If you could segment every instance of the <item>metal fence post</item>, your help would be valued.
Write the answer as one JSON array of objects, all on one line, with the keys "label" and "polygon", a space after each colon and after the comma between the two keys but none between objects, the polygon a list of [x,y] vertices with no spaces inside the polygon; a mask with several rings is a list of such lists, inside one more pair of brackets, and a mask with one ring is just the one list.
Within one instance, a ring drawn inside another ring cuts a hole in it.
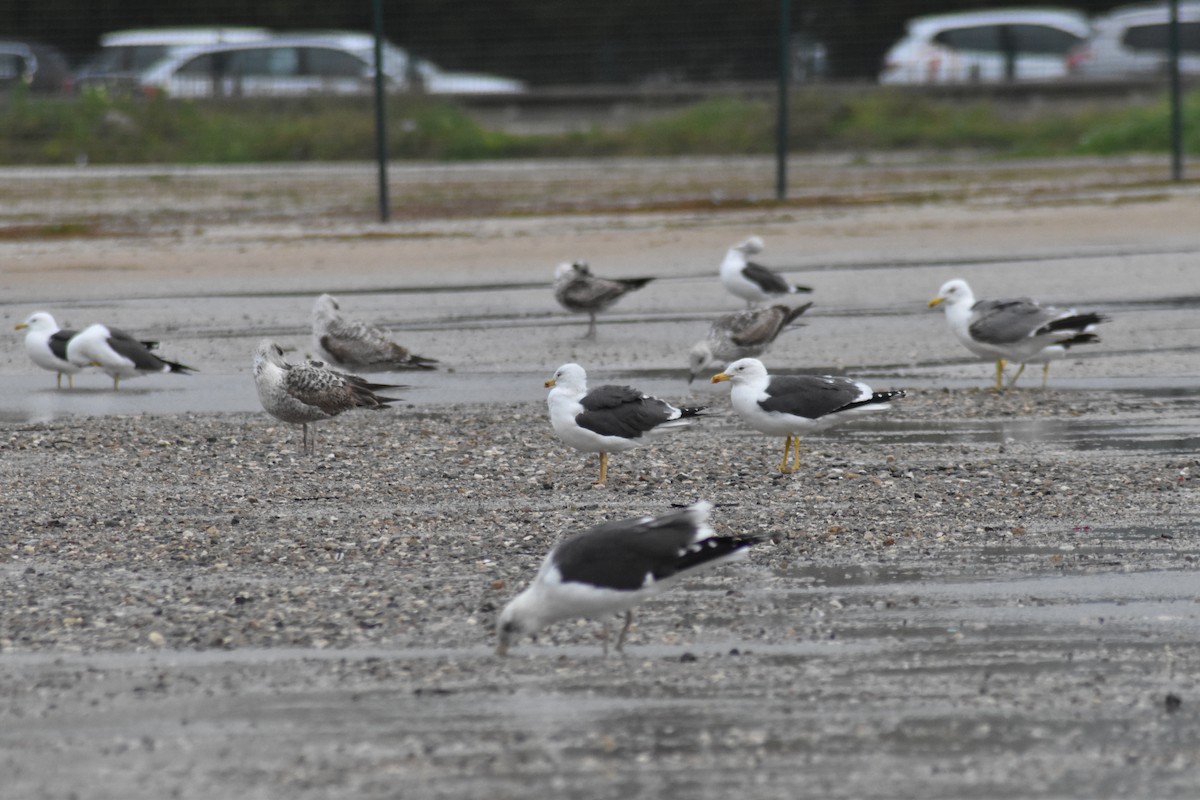
[{"label": "metal fence post", "polygon": [[374,59],[375,65],[374,88],[375,119],[378,171],[378,209],[381,222],[388,222],[390,218],[390,207],[387,164],[388,158],[386,112],[386,99],[383,63],[383,44],[384,36],[383,27],[382,0],[372,0],[372,10],[374,34]]},{"label": "metal fence post", "polygon": [[1170,134],[1172,158],[1171,167],[1172,180],[1179,181],[1183,180],[1183,153],[1181,85],[1179,61],[1180,57],[1179,0],[1170,0],[1169,49],[1170,97]]},{"label": "metal fence post", "polygon": [[787,198],[788,114],[789,79],[791,68],[791,0],[781,0],[780,11],[779,51],[778,108],[776,139],[776,198],[781,201]]}]

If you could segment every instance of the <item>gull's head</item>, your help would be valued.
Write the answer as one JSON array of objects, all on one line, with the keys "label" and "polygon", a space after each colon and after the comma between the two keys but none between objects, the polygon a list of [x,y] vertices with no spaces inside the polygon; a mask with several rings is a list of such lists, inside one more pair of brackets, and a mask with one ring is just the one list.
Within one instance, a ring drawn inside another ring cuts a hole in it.
[{"label": "gull's head", "polygon": [[735,385],[766,378],[768,374],[764,364],[756,358],[744,358],[729,364],[723,371],[711,377],[711,382],[715,384],[724,381],[730,381]]},{"label": "gull's head", "polygon": [[581,392],[586,391],[586,373],[580,365],[572,363],[561,365],[556,371],[553,376],[544,383],[545,388],[560,387]]},{"label": "gull's head", "polygon": [[501,656],[507,655],[509,648],[514,645],[526,634],[532,631],[532,616],[526,612],[525,603],[526,594],[522,593],[508,603],[497,620],[496,626],[497,640],[496,655]]},{"label": "gull's head", "polygon": [[254,350],[254,371],[257,376],[267,364],[282,368],[287,366],[284,357],[284,350],[275,342],[268,339],[261,339]]},{"label": "gull's head", "polygon": [[691,383],[713,363],[714,357],[710,347],[704,342],[698,342],[689,353],[689,374],[688,383]]},{"label": "gull's head", "polygon": [[41,312],[39,311],[32,314],[22,322],[15,325],[16,330],[28,329],[32,332],[56,332],[59,328],[53,316],[47,312]]},{"label": "gull's head", "polygon": [[953,279],[943,284],[937,295],[928,302],[928,307],[932,308],[944,302],[948,307],[966,303],[969,306],[974,304],[974,297],[972,291],[966,281],[961,279]]},{"label": "gull's head", "polygon": [[747,256],[759,253],[764,249],[764,244],[762,239],[757,236],[751,236],[733,248],[738,251]]},{"label": "gull's head", "polygon": [[336,298],[329,294],[322,294],[314,301],[313,312],[314,319],[333,319],[340,307]]},{"label": "gull's head", "polygon": [[555,274],[555,281],[561,281],[570,280],[577,276],[590,274],[590,270],[588,265],[585,261],[579,260],[571,262],[565,262],[561,263],[556,267]]}]

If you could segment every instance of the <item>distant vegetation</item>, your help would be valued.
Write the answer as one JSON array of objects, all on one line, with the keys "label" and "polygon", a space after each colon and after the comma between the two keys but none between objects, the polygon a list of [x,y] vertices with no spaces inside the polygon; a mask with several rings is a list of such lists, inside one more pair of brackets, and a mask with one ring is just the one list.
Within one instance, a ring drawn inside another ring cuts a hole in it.
[{"label": "distant vegetation", "polygon": [[[366,160],[374,156],[374,120],[369,101],[340,99],[210,103],[112,98],[100,92],[69,100],[32,98],[18,93],[0,101],[0,164],[221,163]],[[883,89],[850,93],[799,91],[791,102],[791,152],[972,148],[1004,156],[1037,156],[1165,151],[1168,146],[1167,104],[1064,110],[1050,105],[1035,114],[1014,115],[986,101],[952,101],[901,91]],[[721,97],[615,130],[601,129],[550,135],[523,135],[486,129],[464,108],[434,99],[397,99],[389,110],[389,151],[394,159],[452,161],[527,157],[706,155],[770,153],[774,148],[775,110],[768,102]],[[1200,152],[1200,95],[1187,98],[1185,120],[1188,152]]]}]

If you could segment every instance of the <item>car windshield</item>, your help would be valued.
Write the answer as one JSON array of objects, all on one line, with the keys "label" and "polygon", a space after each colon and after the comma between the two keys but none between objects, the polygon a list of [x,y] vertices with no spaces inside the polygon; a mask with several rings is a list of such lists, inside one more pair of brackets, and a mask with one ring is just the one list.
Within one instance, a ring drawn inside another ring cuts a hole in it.
[{"label": "car windshield", "polygon": [[104,48],[89,61],[85,67],[86,71],[101,72],[142,72],[169,54],[169,45],[128,45],[126,46],[113,46]]}]

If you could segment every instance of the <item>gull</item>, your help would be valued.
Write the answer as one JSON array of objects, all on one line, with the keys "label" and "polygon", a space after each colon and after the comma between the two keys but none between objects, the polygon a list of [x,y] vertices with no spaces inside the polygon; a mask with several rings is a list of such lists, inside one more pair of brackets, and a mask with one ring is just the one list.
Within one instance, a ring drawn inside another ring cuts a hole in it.
[{"label": "gull", "polygon": [[747,301],[747,307],[751,307],[755,304],[777,299],[786,294],[807,293],[813,291],[810,287],[793,285],[771,270],[759,264],[749,261],[747,257],[761,252],[764,246],[761,238],[757,236],[751,237],[729,249],[720,267],[719,275],[722,283],[728,291]]},{"label": "gull", "polygon": [[576,313],[587,313],[589,317],[589,326],[584,338],[590,339],[596,337],[596,313],[606,309],[627,293],[642,288],[654,278],[607,279],[593,275],[587,263],[582,261],[559,264],[555,273],[554,292],[556,300],[567,310]]},{"label": "gull", "polygon": [[312,316],[312,332],[314,347],[321,358],[335,365],[367,371],[387,371],[435,369],[436,360],[415,354],[391,339],[388,331],[358,321],[344,318],[339,314],[340,306],[336,298],[328,294],[322,294],[315,300]]},{"label": "gull", "polygon": [[406,389],[411,387],[372,383],[359,377],[334,370],[317,360],[293,365],[284,360],[283,349],[270,339],[262,339],[255,348],[253,366],[256,389],[264,410],[283,422],[302,425],[303,446],[306,453],[313,454],[315,447],[315,433],[310,441],[307,428],[308,423],[329,419],[355,407],[380,410],[402,399],[379,396],[374,392],[384,389]]},{"label": "gull", "polygon": [[150,352],[158,343],[139,340],[125,332],[96,322],[71,337],[66,346],[67,359],[79,367],[96,366],[113,378],[113,388],[118,390],[120,379],[159,373],[172,373],[187,374],[196,370],[182,364],[164,359]]},{"label": "gull", "polygon": [[570,363],[560,366],[544,385],[551,389],[547,399],[552,427],[563,442],[579,450],[600,453],[600,472],[597,485],[605,485],[609,453],[630,450],[667,432],[677,430],[690,425],[692,417],[699,416],[704,407],[678,408],[660,399],[649,396],[629,386],[604,385],[589,391],[586,382],[586,373],[579,364]]},{"label": "gull", "polygon": [[[970,286],[961,278],[944,283],[937,295],[929,301],[929,308],[942,304],[947,322],[955,337],[972,352],[983,358],[996,360],[996,391],[1010,388],[1023,371],[1027,363],[1044,363],[1042,387],[1046,385],[1050,360],[1064,357],[1073,345],[1099,342],[1099,337],[1094,332],[1095,326],[1108,318],[1094,312],[1080,313],[1074,310],[1041,305],[1027,298],[976,301]],[[1021,365],[1006,386],[1002,382],[1004,367],[1009,360]]]},{"label": "gull", "polygon": [[69,387],[73,389],[73,375],[85,368],[67,359],[67,342],[78,332],[74,330],[61,329],[51,314],[43,311],[33,313],[21,323],[16,324],[15,330],[27,330],[24,340],[25,349],[34,363],[44,369],[56,372],[56,388],[61,389],[62,376],[67,375]]},{"label": "gull", "polygon": [[[564,539],[547,554],[533,582],[506,605],[497,621],[497,655],[504,656],[518,640],[560,620],[625,612],[625,621],[614,648],[621,653],[633,616],[633,606],[662,592],[688,575],[746,556],[748,548],[762,539],[755,536],[716,536],[708,524],[709,503],[701,501],[688,508],[655,518],[646,516],[604,523]],[[607,656],[608,624],[604,626],[604,652]]]},{"label": "gull", "polygon": [[712,322],[705,339],[695,344],[689,354],[689,384],[703,372],[741,358],[761,355],[785,328],[812,306],[811,302],[795,308],[780,304],[722,315]]},{"label": "gull", "polygon": [[[793,473],[800,467],[800,433],[823,429],[861,414],[889,408],[892,400],[906,396],[901,390],[875,392],[866,383],[845,377],[821,376],[771,376],[762,362],[753,358],[745,358],[734,362],[710,379],[713,383],[728,381],[732,383],[731,400],[733,408],[749,426],[765,434],[786,436],[783,458],[779,468],[782,474]],[[789,454],[794,442],[794,463],[789,468]]]}]

